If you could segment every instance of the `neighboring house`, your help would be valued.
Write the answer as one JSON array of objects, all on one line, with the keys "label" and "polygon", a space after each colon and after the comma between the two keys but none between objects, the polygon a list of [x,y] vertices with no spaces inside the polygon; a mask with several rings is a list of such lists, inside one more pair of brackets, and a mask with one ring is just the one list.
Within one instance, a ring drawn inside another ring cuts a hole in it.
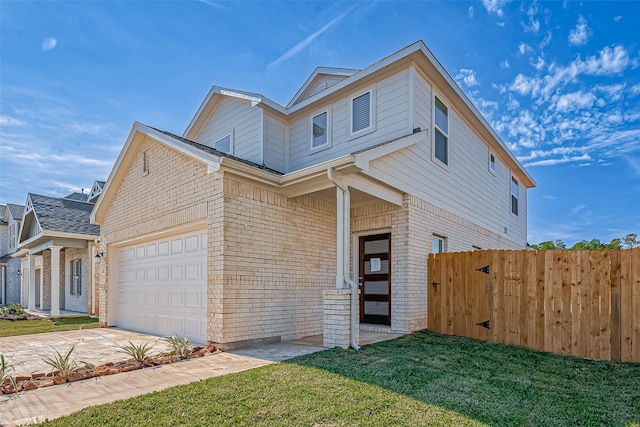
[{"label": "neighboring house", "polygon": [[527,190],[536,184],[489,124],[422,42],[418,42],[362,70],[317,68],[286,107],[257,94],[213,86],[182,136],[135,123],[91,215],[93,222],[101,225],[100,317],[103,324],[164,335],[179,334],[200,342],[212,342],[225,349],[260,342],[288,340],[324,333],[325,346],[357,346],[359,327],[405,333],[427,327],[427,255],[433,251],[465,251],[481,248],[525,249],[527,241]]},{"label": "neighboring house", "polygon": [[97,243],[100,232],[99,226],[90,223],[90,214],[94,205],[88,200],[95,200],[102,189],[102,183],[96,180],[90,194],[74,193],[62,198],[45,196],[29,193],[25,205],[22,224],[19,230],[18,239],[19,250],[11,256],[21,261],[22,281],[22,304],[30,310],[48,311],[52,317],[60,315],[62,310],[92,314],[98,314],[96,281]]},{"label": "neighboring house", "polygon": [[20,302],[21,276],[20,261],[11,257],[18,249],[17,240],[24,209],[24,206],[10,203],[6,205],[0,205],[0,305],[7,305],[16,302]]}]

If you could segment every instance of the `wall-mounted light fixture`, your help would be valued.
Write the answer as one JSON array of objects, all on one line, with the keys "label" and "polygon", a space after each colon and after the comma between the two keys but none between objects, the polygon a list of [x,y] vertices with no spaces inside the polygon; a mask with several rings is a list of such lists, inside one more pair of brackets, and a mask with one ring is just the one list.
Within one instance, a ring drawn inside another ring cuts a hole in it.
[{"label": "wall-mounted light fixture", "polygon": [[17,271],[18,276],[21,276],[22,274],[22,272],[19,268]]},{"label": "wall-mounted light fixture", "polygon": [[95,258],[98,259],[102,258],[104,256],[104,252],[98,252],[100,253],[96,253]]}]

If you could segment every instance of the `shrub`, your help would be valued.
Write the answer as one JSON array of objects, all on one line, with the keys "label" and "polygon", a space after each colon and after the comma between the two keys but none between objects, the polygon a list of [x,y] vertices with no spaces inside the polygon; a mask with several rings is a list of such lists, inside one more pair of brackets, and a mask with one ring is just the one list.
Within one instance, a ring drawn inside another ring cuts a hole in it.
[{"label": "shrub", "polygon": [[15,302],[10,304],[6,307],[5,312],[10,315],[15,315],[19,316],[25,314],[24,307],[19,303]]},{"label": "shrub", "polygon": [[166,338],[168,344],[170,348],[170,353],[180,358],[184,358],[188,357],[191,353],[193,347],[190,343],[188,338],[175,335],[168,338]]},{"label": "shrub", "polygon": [[65,378],[79,368],[80,364],[72,355],[75,349],[75,343],[68,351],[65,355],[63,355],[55,349],[53,357],[44,357],[43,361],[52,367],[52,371],[58,371],[60,377]]},{"label": "shrub", "polygon": [[147,363],[152,354],[153,345],[149,343],[141,344],[135,344],[130,341],[126,346],[120,346],[120,352],[124,353],[128,355],[133,359],[138,362],[143,363]]}]

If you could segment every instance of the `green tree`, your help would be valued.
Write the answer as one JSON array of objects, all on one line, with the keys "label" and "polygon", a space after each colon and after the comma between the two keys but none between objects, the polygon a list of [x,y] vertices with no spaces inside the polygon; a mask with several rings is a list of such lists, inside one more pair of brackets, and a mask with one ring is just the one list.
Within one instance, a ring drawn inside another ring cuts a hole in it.
[{"label": "green tree", "polygon": [[640,240],[638,239],[638,235],[635,233],[630,233],[625,236],[622,240],[622,246],[627,249],[631,249],[633,248],[640,247]]}]

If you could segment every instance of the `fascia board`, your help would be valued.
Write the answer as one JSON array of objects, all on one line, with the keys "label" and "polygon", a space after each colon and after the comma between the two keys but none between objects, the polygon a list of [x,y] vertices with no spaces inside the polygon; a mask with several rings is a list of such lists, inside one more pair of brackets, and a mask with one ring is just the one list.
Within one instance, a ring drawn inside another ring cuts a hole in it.
[{"label": "fascia board", "polygon": [[342,177],[343,184],[356,189],[398,206],[403,206],[403,193],[397,190],[393,190],[371,180],[357,175],[346,175]]},{"label": "fascia board", "polygon": [[295,184],[299,182],[307,180],[319,174],[326,174],[327,169],[330,168],[338,169],[347,167],[354,164],[354,157],[351,155],[347,155],[335,159],[326,161],[315,165],[286,174],[280,177],[281,183],[283,186],[287,186]]}]

